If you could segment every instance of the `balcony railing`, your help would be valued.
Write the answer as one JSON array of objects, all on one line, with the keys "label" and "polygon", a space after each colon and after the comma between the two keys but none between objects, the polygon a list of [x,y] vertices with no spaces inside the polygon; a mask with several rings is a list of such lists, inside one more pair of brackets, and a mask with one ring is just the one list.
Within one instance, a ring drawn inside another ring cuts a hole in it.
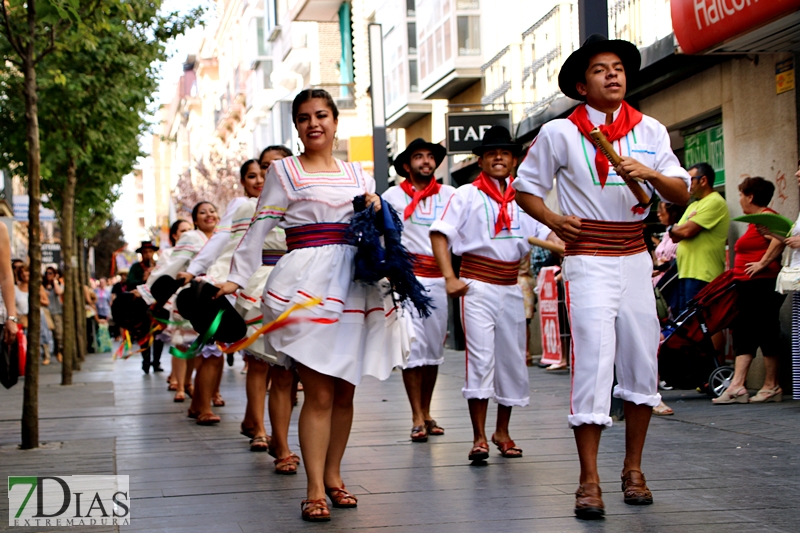
[{"label": "balcony railing", "polygon": [[487,95],[481,98],[481,104],[489,104],[493,102],[501,97],[508,92],[511,87],[511,81],[504,81],[500,86]]},{"label": "balcony railing", "polygon": [[544,56],[539,58],[529,65],[524,68],[522,79],[523,82],[529,77],[534,74],[544,66],[556,59],[561,55],[561,46],[559,45]]}]

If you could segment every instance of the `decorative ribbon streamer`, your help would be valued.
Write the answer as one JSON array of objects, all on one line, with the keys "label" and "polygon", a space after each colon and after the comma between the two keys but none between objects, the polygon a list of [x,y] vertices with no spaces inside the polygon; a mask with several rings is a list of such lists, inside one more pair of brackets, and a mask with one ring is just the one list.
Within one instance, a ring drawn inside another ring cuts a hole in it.
[{"label": "decorative ribbon streamer", "polygon": [[186,351],[182,351],[175,347],[170,347],[170,354],[181,359],[190,359],[195,357],[197,352],[213,337],[220,325],[224,312],[220,310],[206,331],[194,341]]},{"label": "decorative ribbon streamer", "polygon": [[131,340],[130,335],[127,329],[123,329],[124,334],[123,339],[119,346],[117,350],[114,354],[112,359],[115,360],[119,358],[126,359],[131,356],[129,354],[127,355],[124,353],[132,348],[132,344]]},{"label": "decorative ribbon streamer", "polygon": [[321,298],[314,298],[303,303],[298,303],[293,305],[285,311],[276,319],[262,326],[254,334],[226,347],[219,345],[220,350],[224,353],[229,354],[246,348],[253,344],[261,335],[271,332],[286,326],[301,322],[311,322],[325,324],[332,324],[339,320],[319,317],[299,317],[289,318],[289,315],[298,310],[315,306],[321,303]]}]

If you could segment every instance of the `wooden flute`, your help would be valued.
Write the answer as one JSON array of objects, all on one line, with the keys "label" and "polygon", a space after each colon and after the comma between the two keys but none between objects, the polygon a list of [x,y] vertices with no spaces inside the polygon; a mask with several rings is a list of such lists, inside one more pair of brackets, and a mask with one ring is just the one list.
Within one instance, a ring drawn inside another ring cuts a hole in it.
[{"label": "wooden flute", "polygon": [[[599,128],[595,128],[589,133],[597,147],[610,162],[615,167],[623,160],[616,152],[611,144]],[[637,180],[620,175],[620,176],[632,192],[640,205],[645,206],[650,204],[650,197],[638,182],[644,180]]]}]

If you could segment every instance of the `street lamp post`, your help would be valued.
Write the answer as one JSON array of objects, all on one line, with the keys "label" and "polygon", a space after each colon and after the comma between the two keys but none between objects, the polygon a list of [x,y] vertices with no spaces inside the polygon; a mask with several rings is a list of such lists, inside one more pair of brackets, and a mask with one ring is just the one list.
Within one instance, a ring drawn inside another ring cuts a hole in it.
[{"label": "street lamp post", "polygon": [[371,88],[370,92],[372,105],[374,177],[376,181],[376,191],[379,195],[388,188],[388,158],[385,119],[383,72],[382,29],[380,24],[373,23],[368,26]]}]

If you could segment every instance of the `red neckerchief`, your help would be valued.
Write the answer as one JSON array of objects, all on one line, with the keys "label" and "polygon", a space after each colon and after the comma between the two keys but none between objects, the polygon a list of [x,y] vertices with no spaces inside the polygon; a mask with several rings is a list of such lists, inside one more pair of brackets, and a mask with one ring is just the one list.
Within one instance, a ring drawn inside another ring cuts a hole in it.
[{"label": "red neckerchief", "polygon": [[[642,113],[630,106],[627,102],[623,101],[618,115],[611,125],[600,125],[599,129],[606,137],[610,144],[626,136],[643,118]],[[573,122],[584,136],[593,143],[590,132],[595,127],[589,119],[585,104],[580,104],[567,119]],[[606,184],[609,170],[609,161],[600,150],[596,150],[595,164],[601,188]]]},{"label": "red neckerchief", "polygon": [[403,214],[405,220],[411,217],[417,206],[420,201],[428,197],[438,194],[441,186],[434,177],[431,177],[430,181],[424,189],[420,191],[416,191],[413,186],[410,179],[406,179],[400,183],[400,186],[405,193],[412,198],[411,202],[406,207]]},{"label": "red neckerchief", "polygon": [[479,190],[483,192],[493,200],[498,203],[499,207],[498,216],[495,225],[495,236],[505,228],[511,231],[511,218],[508,213],[508,204],[515,200],[515,190],[511,185],[513,178],[509,176],[509,181],[506,187],[504,196],[500,194],[498,187],[492,182],[496,179],[490,177],[483,172],[473,181],[472,185],[476,186]]}]

